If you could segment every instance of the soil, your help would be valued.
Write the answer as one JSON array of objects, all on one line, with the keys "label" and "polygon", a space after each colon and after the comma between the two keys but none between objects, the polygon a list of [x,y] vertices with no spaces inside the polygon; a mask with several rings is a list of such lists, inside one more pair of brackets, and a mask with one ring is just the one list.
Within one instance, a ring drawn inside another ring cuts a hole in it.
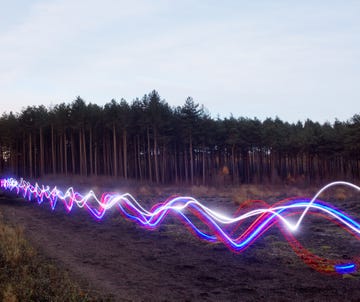
[{"label": "soil", "polygon": [[[107,213],[101,222],[94,220],[86,210],[76,208],[68,215],[60,204],[53,212],[48,205],[25,201],[10,194],[5,194],[0,197],[0,211],[6,223],[23,226],[26,237],[43,255],[54,260],[82,284],[86,284],[87,288],[115,301],[316,301],[360,301],[360,279],[358,274],[342,276],[330,276],[318,273],[307,266],[297,257],[277,228],[272,228],[252,246],[241,254],[235,254],[221,244],[210,244],[197,239],[173,216],[169,216],[160,228],[153,231],[146,230],[132,222],[126,220],[115,211]],[[331,257],[347,257],[359,254],[359,242],[351,236],[343,235],[344,231],[337,226],[333,227],[322,218],[311,218],[307,227],[304,227],[297,237],[308,249],[317,250],[319,255],[328,253]],[[230,200],[205,200],[211,205],[231,209],[235,207]],[[350,208],[353,214],[360,213],[358,203],[353,202]],[[334,236],[340,236],[340,243],[335,243]]]}]

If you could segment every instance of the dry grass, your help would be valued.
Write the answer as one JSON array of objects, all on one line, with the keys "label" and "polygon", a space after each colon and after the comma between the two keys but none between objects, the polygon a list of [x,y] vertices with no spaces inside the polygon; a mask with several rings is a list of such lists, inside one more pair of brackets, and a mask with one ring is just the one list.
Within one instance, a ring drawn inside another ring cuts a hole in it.
[{"label": "dry grass", "polygon": [[334,195],[334,198],[338,200],[343,201],[349,198],[350,192],[348,192],[343,188],[336,188]]},{"label": "dry grass", "polygon": [[99,298],[90,296],[82,291],[78,285],[71,280],[66,272],[61,270],[54,264],[48,260],[42,258],[24,237],[23,230],[19,227],[13,227],[5,224],[0,213],[0,300],[8,302],[29,301],[102,301]]},{"label": "dry grass", "polygon": [[256,185],[242,185],[237,187],[233,187],[229,192],[231,200],[237,204],[241,204],[243,202],[247,200],[263,200],[268,202],[272,202],[278,200],[278,201],[285,198],[304,195],[305,193],[304,191],[299,189],[295,187],[285,186]]},{"label": "dry grass", "polygon": [[[239,185],[241,186],[229,188],[226,194],[230,197],[232,201],[238,204],[250,199],[260,199],[272,203],[283,199],[295,197],[306,197],[311,198],[320,190],[322,186],[300,187],[293,185],[285,185],[281,186],[277,185]],[[343,187],[331,187],[320,195],[319,198],[326,201],[338,201],[342,202],[348,200],[359,199],[359,193],[351,188]]]},{"label": "dry grass", "polygon": [[213,193],[212,195],[214,188],[209,187],[201,185],[199,186],[191,186],[190,189],[190,194],[198,197],[209,196],[213,195]]},{"label": "dry grass", "polygon": [[[260,199],[271,203],[282,199],[299,196],[304,197],[312,197],[322,186],[306,186],[303,178],[294,179],[289,176],[286,180],[284,184],[247,184],[223,186],[183,185],[179,186],[171,185],[152,185],[145,183],[139,183],[131,180],[125,181],[122,179],[109,176],[95,176],[87,177],[76,175],[48,175],[43,178],[35,180],[40,184],[50,185],[51,187],[56,186],[61,189],[65,189],[72,185],[78,191],[82,193],[92,190],[99,196],[104,192],[116,192],[123,193],[128,192],[134,195],[135,198],[141,197],[163,199],[173,195],[190,195],[196,198],[214,198],[218,197],[227,199],[239,204],[250,199]],[[355,192],[349,188],[339,187],[328,190],[319,197],[325,200],[337,200],[342,201],[350,199],[357,195]]]},{"label": "dry grass", "polygon": [[33,248],[29,246],[27,242],[23,236],[23,232],[22,228],[18,227],[13,228],[2,224],[0,226],[0,247],[1,255],[3,259],[9,266],[14,267],[24,259],[30,258],[35,256],[35,252]]}]

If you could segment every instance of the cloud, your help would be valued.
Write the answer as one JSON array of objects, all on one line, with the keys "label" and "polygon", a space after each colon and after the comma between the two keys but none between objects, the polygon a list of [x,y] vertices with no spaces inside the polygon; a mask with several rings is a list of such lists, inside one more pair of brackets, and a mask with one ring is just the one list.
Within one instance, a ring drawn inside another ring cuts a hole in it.
[{"label": "cloud", "polygon": [[[111,99],[124,97],[129,100],[157,88],[165,98],[176,105],[182,104],[188,95],[192,95],[198,102],[203,103],[214,113],[243,115],[275,115],[286,109],[292,101],[292,107],[305,111],[316,100],[333,102],[343,95],[352,101],[359,96],[359,90],[355,89],[360,73],[359,58],[360,48],[357,36],[359,31],[356,10],[360,5],[354,5],[352,10],[344,6],[298,3],[295,7],[281,2],[256,4],[245,4],[241,1],[226,1],[220,5],[215,1],[189,1],[110,1],[73,1],[36,1],[13,25],[0,32],[0,85],[3,95],[14,103],[35,102],[68,101],[79,95],[92,102],[104,102]],[[296,119],[296,110],[291,115]]]}]

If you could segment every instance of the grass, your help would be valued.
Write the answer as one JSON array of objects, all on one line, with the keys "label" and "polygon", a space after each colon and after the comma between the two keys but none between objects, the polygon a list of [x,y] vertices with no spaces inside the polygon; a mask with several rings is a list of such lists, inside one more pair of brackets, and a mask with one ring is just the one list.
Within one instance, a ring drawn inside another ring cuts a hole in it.
[{"label": "grass", "polygon": [[23,228],[17,226],[15,227],[5,224],[0,211],[0,300],[5,302],[28,301],[105,301],[99,297],[91,296],[82,290],[79,285],[70,278],[67,272],[60,269],[51,261],[42,257],[29,243],[24,236]]},{"label": "grass", "polygon": [[[163,196],[167,197],[174,194],[181,195],[191,195],[196,198],[217,197],[227,198],[238,204],[250,199],[277,200],[284,198],[299,196],[305,197],[312,197],[323,185],[313,185],[309,186],[305,185],[301,182],[296,182],[290,179],[281,184],[246,184],[222,186],[186,185],[175,185],[149,184],[145,182],[138,182],[134,180],[126,180],[109,176],[90,176],[86,177],[77,175],[55,175],[47,175],[40,179],[29,180],[33,183],[37,182],[40,184],[48,185],[52,188],[55,186],[63,190],[73,185],[75,190],[84,193],[91,189],[100,196],[103,192],[120,192],[122,193],[129,192],[135,196]],[[319,197],[326,199],[334,199],[342,201],[350,198],[357,194],[354,190],[344,187],[337,187],[329,189]]]}]

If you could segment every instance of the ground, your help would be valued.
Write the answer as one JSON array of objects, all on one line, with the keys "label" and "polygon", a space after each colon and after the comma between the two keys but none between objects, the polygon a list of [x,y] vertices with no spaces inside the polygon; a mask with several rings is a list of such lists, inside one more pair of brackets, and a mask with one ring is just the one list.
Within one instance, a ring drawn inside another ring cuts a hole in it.
[{"label": "ground", "polygon": [[[235,254],[221,244],[212,244],[201,241],[194,237],[174,216],[170,216],[159,229],[152,231],[144,229],[130,221],[126,220],[115,211],[108,213],[103,221],[98,222],[82,209],[76,209],[68,215],[60,205],[52,212],[47,204],[39,205],[7,194],[0,198],[0,210],[6,223],[23,226],[27,237],[34,246],[47,257],[55,260],[58,265],[70,272],[73,277],[89,290],[111,298],[115,301],[241,301],[360,301],[360,279],[358,275],[330,276],[318,273],[307,266],[297,257],[277,228],[272,228],[251,247],[241,254]],[[344,231],[320,218],[311,218],[300,234],[297,234],[298,238],[308,249],[337,258],[359,255],[359,244],[352,236],[343,235]],[[211,206],[231,211],[237,208],[229,198],[213,198],[203,200]],[[360,216],[360,202],[346,203],[352,214]],[[156,199],[153,195],[148,201],[148,206]],[[341,239],[339,243],[335,243],[337,236]]]}]

